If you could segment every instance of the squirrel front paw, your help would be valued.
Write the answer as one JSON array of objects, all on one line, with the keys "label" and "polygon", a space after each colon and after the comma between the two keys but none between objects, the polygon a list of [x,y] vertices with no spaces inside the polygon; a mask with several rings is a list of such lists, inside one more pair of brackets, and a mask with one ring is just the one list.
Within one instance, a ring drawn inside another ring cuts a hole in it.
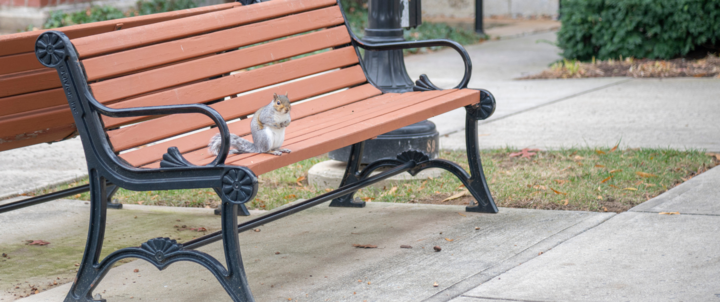
[{"label": "squirrel front paw", "polygon": [[293,152],[291,150],[282,148],[278,148],[277,151],[279,151],[283,153],[289,153]]},{"label": "squirrel front paw", "polygon": [[282,155],[282,152],[276,151],[269,151],[266,153],[278,156]]}]

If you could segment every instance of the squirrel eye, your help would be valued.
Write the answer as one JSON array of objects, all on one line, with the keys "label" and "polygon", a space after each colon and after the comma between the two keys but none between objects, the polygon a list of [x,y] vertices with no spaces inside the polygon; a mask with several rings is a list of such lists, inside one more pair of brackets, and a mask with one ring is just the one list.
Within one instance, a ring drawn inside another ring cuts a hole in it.
[{"label": "squirrel eye", "polygon": [[278,100],[277,105],[280,105],[280,102]]}]

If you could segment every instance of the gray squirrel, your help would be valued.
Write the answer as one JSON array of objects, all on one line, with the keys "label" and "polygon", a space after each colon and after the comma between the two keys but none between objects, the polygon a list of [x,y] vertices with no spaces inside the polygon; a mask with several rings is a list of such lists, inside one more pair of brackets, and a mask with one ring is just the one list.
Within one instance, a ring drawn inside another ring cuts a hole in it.
[{"label": "gray squirrel", "polygon": [[[255,112],[251,122],[251,132],[253,139],[252,143],[234,134],[231,134],[230,145],[231,150],[230,153],[267,153],[279,156],[283,153],[291,153],[289,149],[280,148],[283,143],[285,134],[285,130],[291,122],[290,114],[291,106],[287,93],[284,95],[278,95],[275,93],[271,102],[267,105],[262,107]],[[219,152],[221,144],[221,140],[220,133],[212,137],[208,145],[210,153],[217,156]]]}]

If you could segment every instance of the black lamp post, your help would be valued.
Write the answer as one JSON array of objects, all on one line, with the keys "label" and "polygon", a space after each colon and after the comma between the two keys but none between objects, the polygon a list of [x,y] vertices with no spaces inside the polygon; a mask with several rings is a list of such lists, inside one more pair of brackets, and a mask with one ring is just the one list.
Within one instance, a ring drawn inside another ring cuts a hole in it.
[{"label": "black lamp post", "polygon": [[475,32],[479,34],[484,35],[483,20],[483,1],[481,0],[476,0],[475,3]]},{"label": "black lamp post", "polygon": [[[368,26],[365,30],[364,41],[377,43],[394,42],[404,41],[403,32],[403,27],[415,27],[421,24],[421,7],[420,0],[368,0]],[[436,129],[435,124],[429,121],[423,121],[379,136],[375,139],[366,141],[361,163],[369,163],[382,158],[393,157],[402,152],[411,149],[419,150],[429,154],[433,158],[437,158],[439,149],[439,134]],[[414,84],[408,75],[404,63],[402,50],[374,51],[367,50],[365,54],[363,60],[368,76],[378,87],[387,92],[405,92],[412,91]],[[329,158],[341,161],[347,161],[350,153],[350,146],[329,153]]]}]

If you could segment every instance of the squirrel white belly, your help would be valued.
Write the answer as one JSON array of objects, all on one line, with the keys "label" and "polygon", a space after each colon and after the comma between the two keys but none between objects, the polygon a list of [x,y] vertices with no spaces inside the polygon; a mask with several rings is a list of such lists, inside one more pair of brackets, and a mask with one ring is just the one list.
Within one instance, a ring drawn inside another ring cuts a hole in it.
[{"label": "squirrel white belly", "polygon": [[[251,122],[251,132],[253,139],[252,143],[234,134],[231,134],[231,153],[267,153],[280,156],[283,153],[290,153],[292,150],[281,148],[284,141],[285,130],[291,122],[290,113],[291,107],[288,95],[280,95],[274,94],[273,99],[269,104],[259,109],[254,115]],[[220,133],[212,137],[208,145],[210,153],[214,155],[218,155],[221,143]]]}]

